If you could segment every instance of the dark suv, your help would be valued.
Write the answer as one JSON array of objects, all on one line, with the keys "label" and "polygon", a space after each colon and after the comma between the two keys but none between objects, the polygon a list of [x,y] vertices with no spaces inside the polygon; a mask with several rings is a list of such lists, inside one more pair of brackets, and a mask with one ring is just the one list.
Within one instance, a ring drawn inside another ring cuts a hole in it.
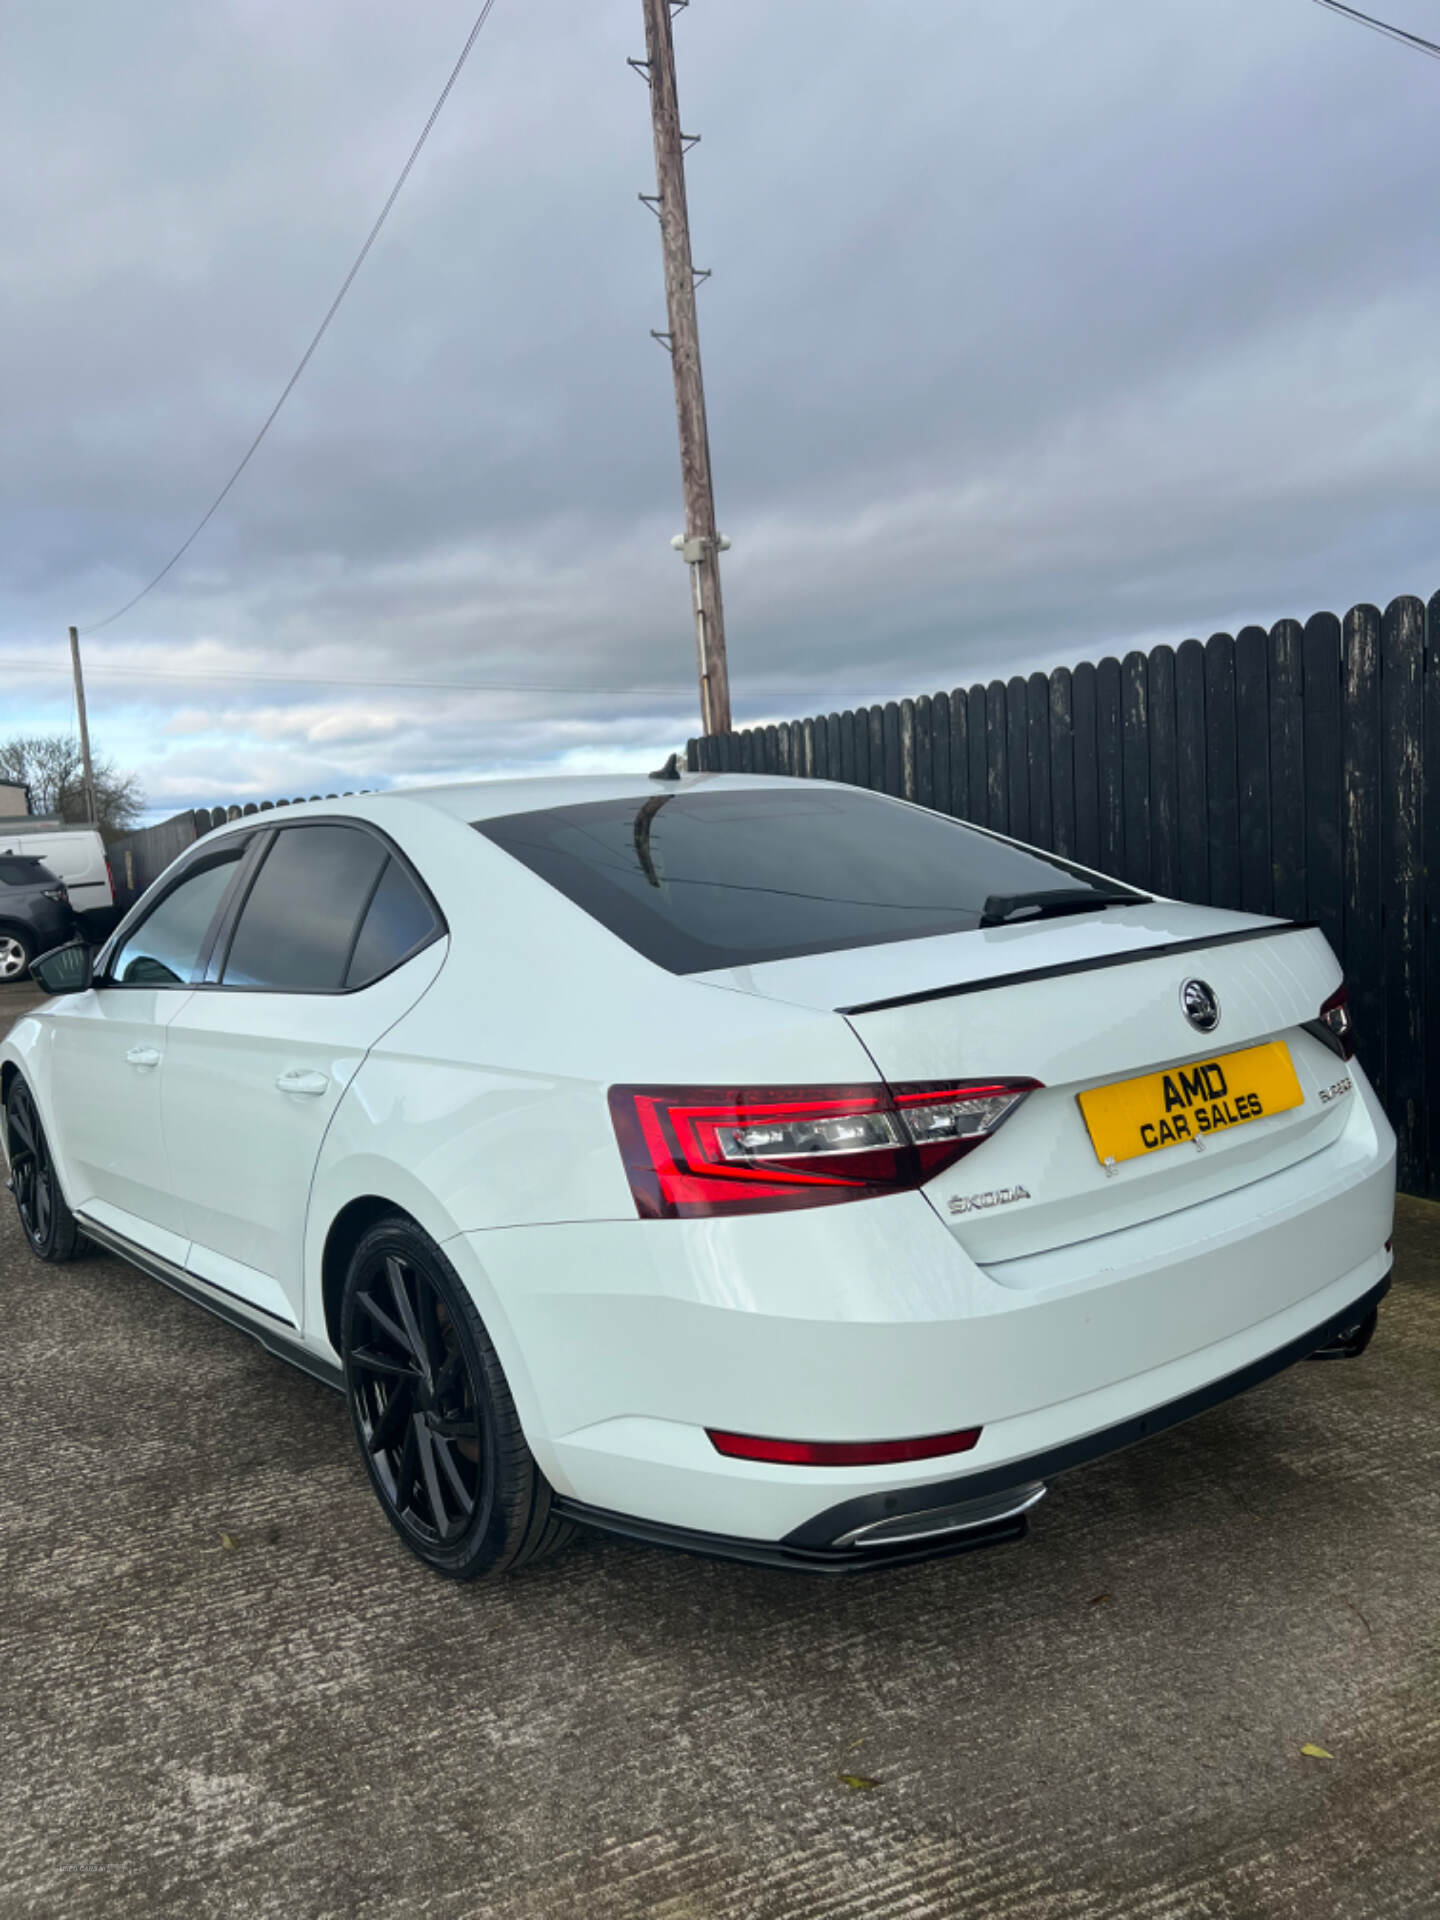
[{"label": "dark suv", "polygon": [[25,980],[31,959],[76,937],[76,922],[65,886],[38,857],[0,853],[0,986]]}]

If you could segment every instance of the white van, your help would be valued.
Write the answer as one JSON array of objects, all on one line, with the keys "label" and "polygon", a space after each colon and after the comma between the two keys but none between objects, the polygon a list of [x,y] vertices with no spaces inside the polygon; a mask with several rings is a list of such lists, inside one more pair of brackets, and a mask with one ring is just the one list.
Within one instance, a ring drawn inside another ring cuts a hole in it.
[{"label": "white van", "polygon": [[113,876],[102,837],[95,828],[40,821],[24,816],[14,819],[0,819],[0,852],[37,856],[66,885],[72,907],[88,936],[104,934],[113,923],[114,893]]}]

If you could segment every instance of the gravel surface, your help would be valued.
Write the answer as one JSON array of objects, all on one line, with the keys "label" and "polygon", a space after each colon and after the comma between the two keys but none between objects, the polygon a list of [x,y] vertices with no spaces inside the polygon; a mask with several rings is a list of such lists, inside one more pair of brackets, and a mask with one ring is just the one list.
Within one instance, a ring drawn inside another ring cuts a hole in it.
[{"label": "gravel surface", "polygon": [[354,1459],[343,1403],[218,1322],[108,1256],[50,1270],[29,1257],[7,1200],[0,1208],[0,1304],[6,1343],[0,1470],[0,1914],[459,1920],[845,1920],[849,1916],[1322,1920],[1440,1913],[1440,1206],[1401,1202],[1395,1288],[1361,1362],[1302,1366],[1171,1434],[1056,1481],[1027,1545],[844,1582],[768,1574],[589,1537],[554,1561],[502,1584],[454,1588],[412,1564],[383,1522]]}]

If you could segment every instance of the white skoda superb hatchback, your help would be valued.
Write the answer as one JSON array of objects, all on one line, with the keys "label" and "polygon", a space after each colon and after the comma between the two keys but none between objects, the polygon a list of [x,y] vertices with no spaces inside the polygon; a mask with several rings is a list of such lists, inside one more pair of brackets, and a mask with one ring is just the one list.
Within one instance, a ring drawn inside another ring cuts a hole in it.
[{"label": "white skoda superb hatchback", "polygon": [[168,871],[95,957],[69,947],[36,963],[55,1000],[16,1025],[0,1052],[9,1179],[30,1246],[54,1262],[91,1240],[206,1306],[347,1395],[360,1455],[386,1516],[421,1560],[453,1577],[510,1570],[560,1544],[575,1524],[770,1565],[845,1571],[1018,1538],[1052,1475],[1195,1414],[1307,1355],[1359,1353],[1389,1281],[1394,1137],[1355,1058],[1341,969],[1315,928],[1159,900],[975,827],[867,791],[802,780],[696,775],[471,785],[267,811],[207,836]]}]

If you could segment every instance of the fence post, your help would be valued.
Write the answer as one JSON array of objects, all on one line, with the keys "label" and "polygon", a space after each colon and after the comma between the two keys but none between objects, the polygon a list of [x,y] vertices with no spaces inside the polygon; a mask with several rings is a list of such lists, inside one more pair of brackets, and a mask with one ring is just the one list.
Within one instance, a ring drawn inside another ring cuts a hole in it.
[{"label": "fence post", "polygon": [[1151,807],[1151,885],[1165,896],[1176,896],[1180,891],[1176,680],[1174,651],[1164,644],[1153,649],[1147,659],[1147,709],[1149,717],[1149,776]]},{"label": "fence post", "polygon": [[1237,773],[1236,756],[1234,640],[1229,634],[1217,633],[1205,644],[1205,713],[1210,903],[1231,910],[1240,906]]},{"label": "fence post", "polygon": [[1029,677],[1027,684],[1027,754],[1029,774],[1028,813],[1029,820],[1028,835],[1033,844],[1048,849],[1054,847],[1054,831],[1051,786],[1051,751],[1050,742],[1049,679],[1043,672],[1035,671]]},{"label": "fence post", "polygon": [[1286,619],[1275,623],[1269,634],[1270,750],[1273,906],[1276,914],[1295,920],[1306,914],[1305,830],[1304,825],[1304,723],[1302,653],[1302,631],[1297,621]]},{"label": "fence post", "polygon": [[1123,878],[1146,891],[1152,884],[1148,687],[1146,658],[1141,652],[1131,651],[1121,663],[1121,745],[1125,862]]},{"label": "fence post", "polygon": [[[931,695],[920,695],[912,702],[911,731],[913,797],[919,805],[932,809],[934,802],[933,726],[933,701]],[[904,711],[902,706],[902,737]]]},{"label": "fence post", "polygon": [[1050,780],[1055,852],[1072,859],[1077,856],[1074,763],[1073,689],[1071,671],[1062,667],[1054,670],[1048,678],[1049,717]]},{"label": "fence post", "polygon": [[1267,914],[1272,911],[1271,828],[1269,733],[1268,636],[1263,628],[1249,624],[1237,634],[1235,646],[1236,725],[1240,905],[1246,911]]},{"label": "fence post", "polygon": [[1349,610],[1343,621],[1341,671],[1342,939],[1340,958],[1348,977],[1356,1022],[1358,1050],[1383,1102],[1388,1096],[1385,1049],[1381,872],[1381,703],[1380,688],[1381,614],[1375,606],[1360,604]]},{"label": "fence post", "polygon": [[1423,854],[1420,841],[1423,785],[1423,658],[1425,610],[1421,601],[1407,596],[1391,601],[1382,618],[1381,724],[1382,890],[1384,925],[1386,1063],[1390,1117],[1399,1145],[1397,1177],[1402,1189],[1412,1190],[1422,1170],[1421,1156],[1426,1134],[1423,1100],[1424,1037],[1420,1024],[1424,1000]]},{"label": "fence post", "polygon": [[1343,944],[1343,865],[1341,847],[1340,652],[1340,622],[1332,613],[1317,613],[1305,625],[1302,648],[1303,674],[1307,914],[1318,922],[1338,953]]},{"label": "fence post", "polygon": [[1120,662],[1112,656],[1105,656],[1096,667],[1100,816],[1100,866],[1107,875],[1121,877],[1125,864],[1123,795],[1123,730]]}]

